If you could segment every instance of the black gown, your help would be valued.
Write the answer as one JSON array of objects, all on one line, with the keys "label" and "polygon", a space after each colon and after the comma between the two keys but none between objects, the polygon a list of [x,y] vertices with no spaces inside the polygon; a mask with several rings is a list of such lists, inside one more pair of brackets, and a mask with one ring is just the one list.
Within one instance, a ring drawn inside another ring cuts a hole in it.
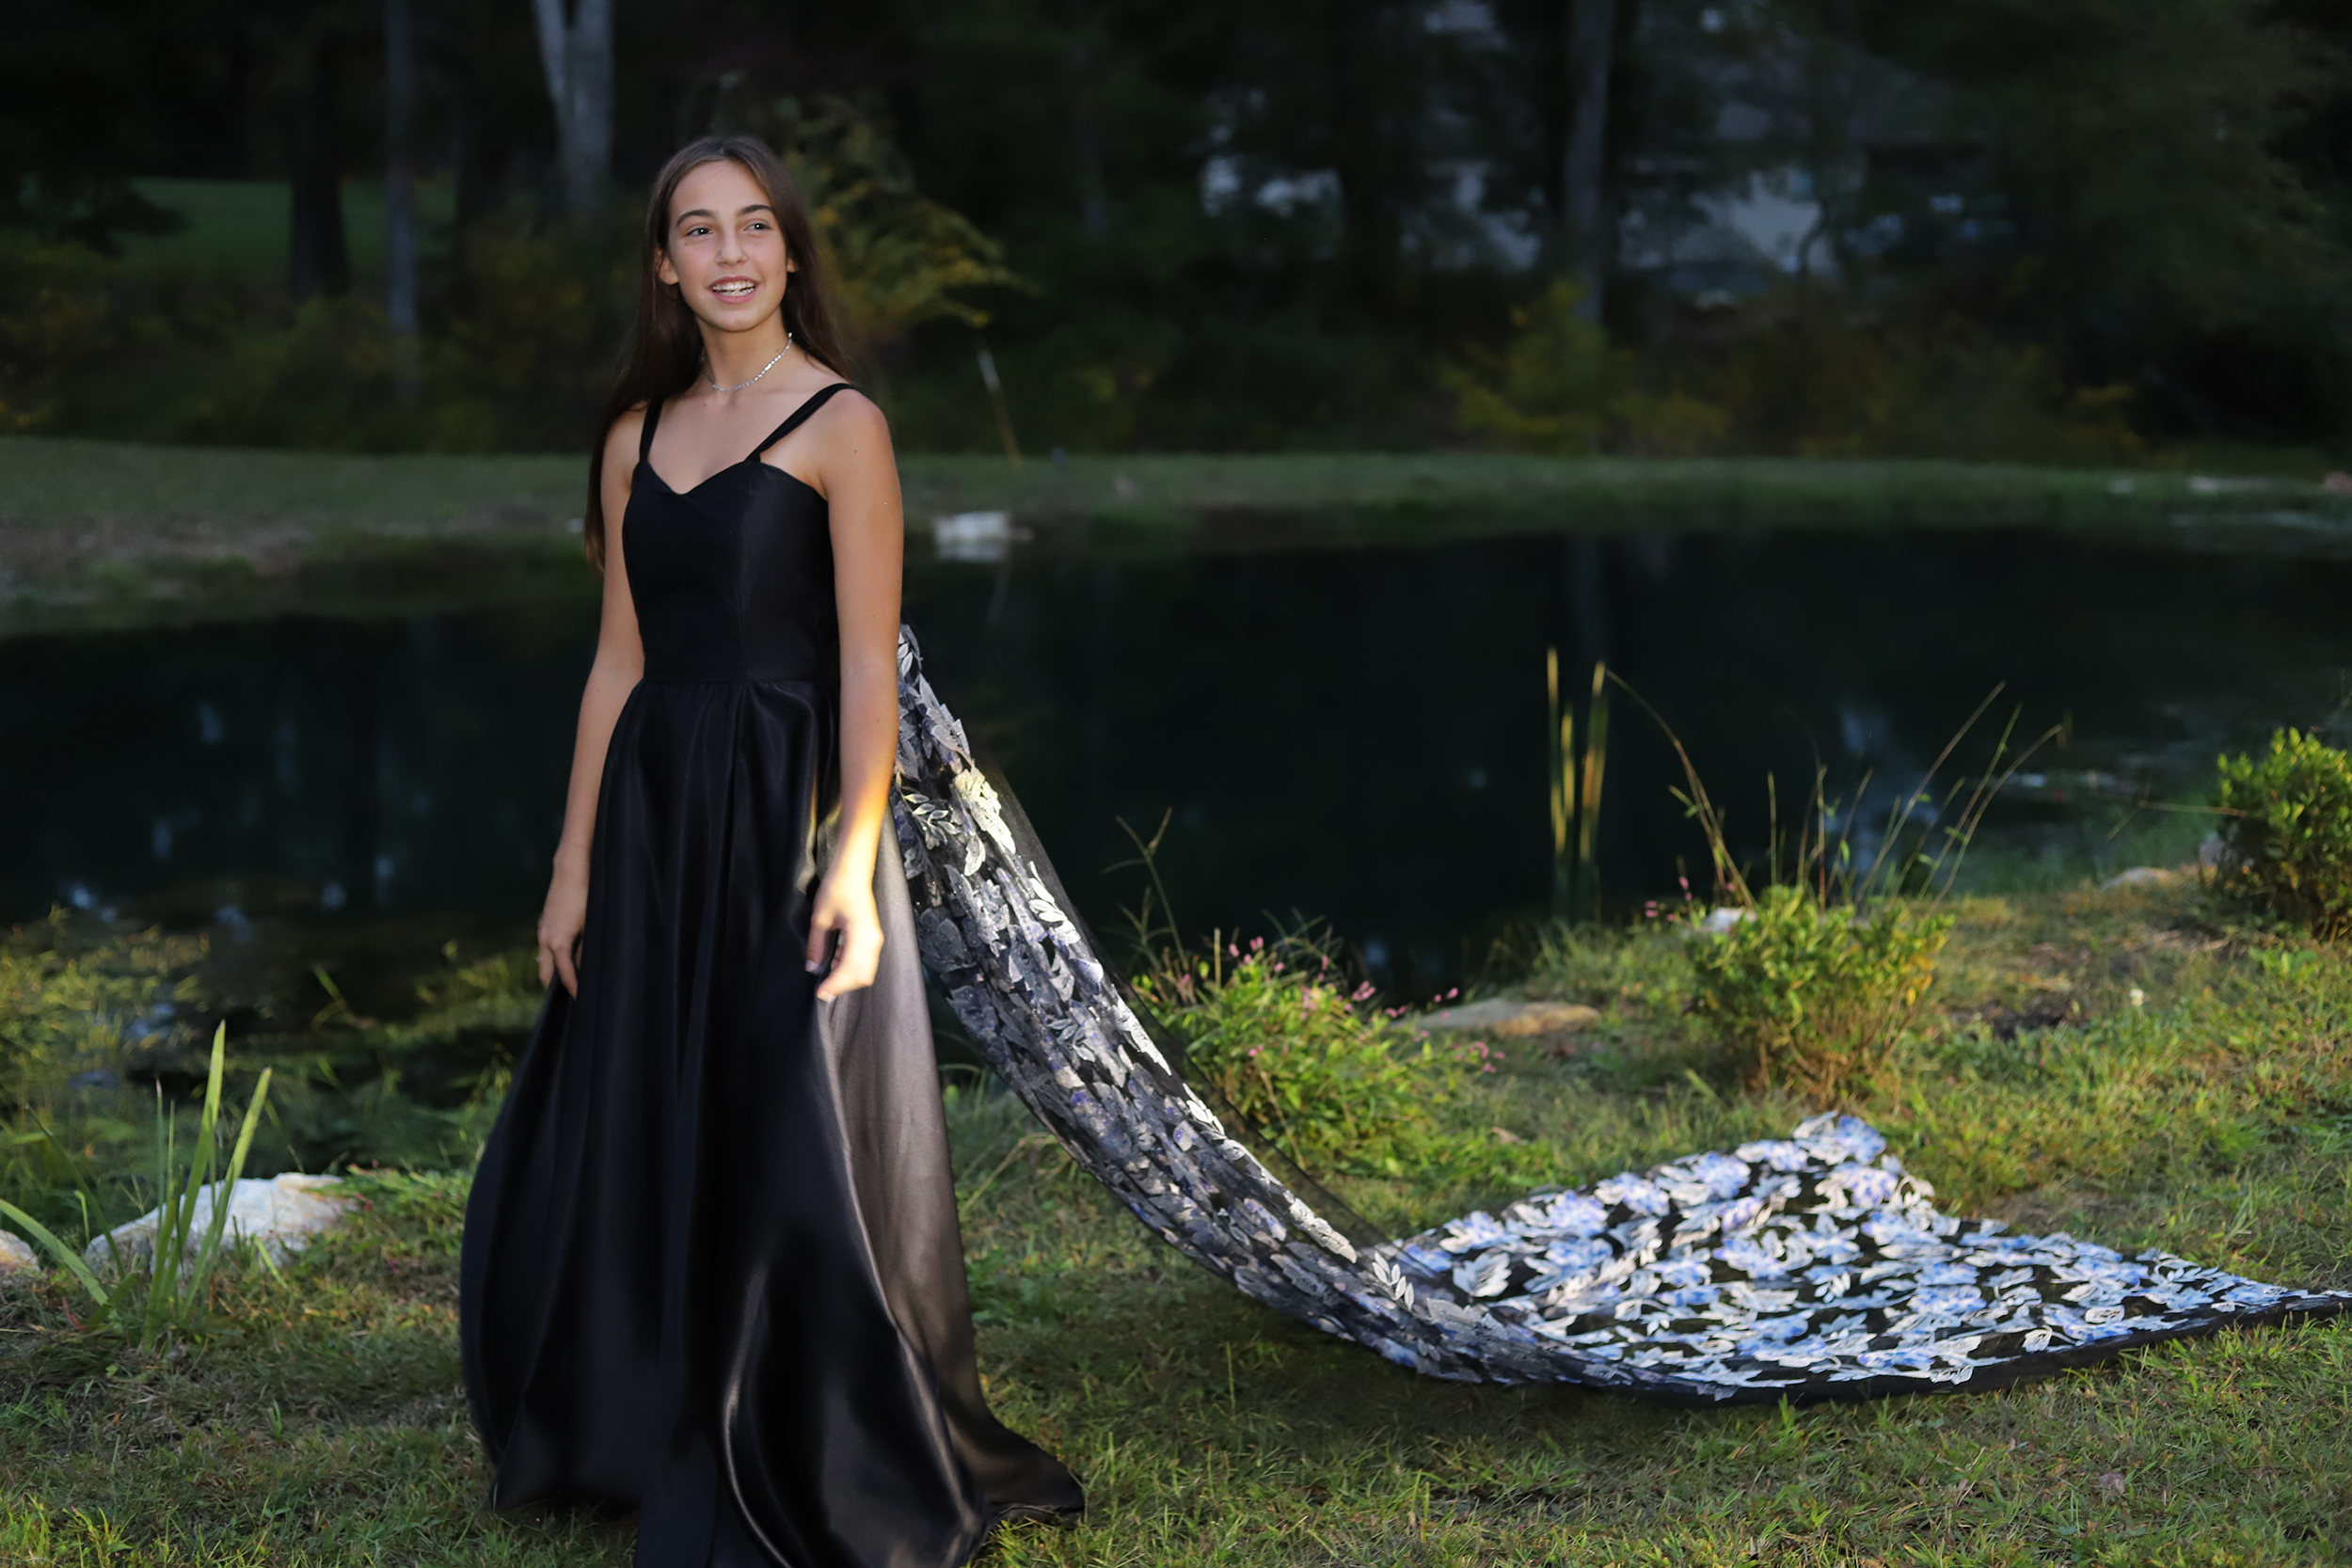
[{"label": "black gown", "polygon": [[838,635],[826,501],[759,456],[834,394],[820,390],[749,457],[680,495],[648,461],[660,407],[649,406],[624,529],[625,559],[644,650],[644,674],[613,726],[598,800],[577,999],[553,985],[480,1164],[468,1210],[461,1273],[461,1349],[476,1425],[495,1466],[494,1505],[570,1504],[637,1514],[640,1568],[930,1568],[965,1562],[1000,1517],[1075,1514],[1083,1496],[1067,1469],[997,1422],[983,1403],[922,978],[903,872],[886,834],[875,879],[884,942],[876,985],[820,1005],[803,959],[813,897],[836,818]]}]

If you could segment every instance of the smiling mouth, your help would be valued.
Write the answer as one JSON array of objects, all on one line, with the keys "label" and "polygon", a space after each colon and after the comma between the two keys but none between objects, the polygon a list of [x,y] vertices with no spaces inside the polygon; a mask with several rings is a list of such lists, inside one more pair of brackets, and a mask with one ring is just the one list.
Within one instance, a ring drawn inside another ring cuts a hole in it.
[{"label": "smiling mouth", "polygon": [[758,286],[755,280],[733,278],[718,281],[711,286],[712,292],[723,298],[741,299],[749,297]]}]

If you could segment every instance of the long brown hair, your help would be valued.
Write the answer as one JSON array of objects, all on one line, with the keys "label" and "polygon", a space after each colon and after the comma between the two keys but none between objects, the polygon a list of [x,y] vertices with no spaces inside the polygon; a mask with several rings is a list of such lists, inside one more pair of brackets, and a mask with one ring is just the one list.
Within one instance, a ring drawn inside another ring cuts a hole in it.
[{"label": "long brown hair", "polygon": [[837,375],[848,375],[848,358],[835,330],[821,256],[806,209],[783,165],[766,144],[752,135],[731,135],[700,138],[678,150],[656,176],[646,208],[636,320],[628,358],[603,407],[592,450],[583,531],[587,560],[599,576],[605,568],[605,520],[601,498],[601,466],[614,421],[631,409],[665,400],[690,388],[703,370],[704,348],[696,319],[676,287],[660,281],[656,258],[667,248],[670,207],[679,184],[691,170],[714,161],[731,160],[745,169],[768,196],[793,266],[780,309],[795,346]]}]

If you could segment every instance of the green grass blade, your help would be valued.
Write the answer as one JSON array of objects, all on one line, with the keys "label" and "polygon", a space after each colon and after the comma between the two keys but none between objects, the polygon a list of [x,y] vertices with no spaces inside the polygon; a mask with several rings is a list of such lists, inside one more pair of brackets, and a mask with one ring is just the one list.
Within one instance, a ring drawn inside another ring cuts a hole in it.
[{"label": "green grass blade", "polygon": [[183,1326],[192,1331],[209,1306],[209,1287],[224,1241],[231,1198],[246,1160],[263,1111],[274,1069],[264,1069],[250,1099],[230,1162],[215,1193],[210,1227],[197,1261],[196,1274],[189,1291],[188,1316]]},{"label": "green grass blade", "polygon": [[273,1069],[265,1069],[261,1075],[244,1118],[231,1157],[229,1177],[234,1180],[243,1168],[262,1115],[274,1072]]},{"label": "green grass blade", "polygon": [[[179,1254],[172,1236],[181,1227],[181,1190],[174,1178],[177,1167],[176,1127],[157,1085],[158,1144],[158,1204],[155,1231],[151,1240],[146,1299],[140,1336],[141,1345],[151,1344],[160,1327],[161,1317],[168,1308],[168,1297],[177,1279],[176,1263]],[[167,1257],[174,1266],[167,1273]]]},{"label": "green grass blade", "polygon": [[43,1225],[21,1209],[4,1200],[0,1200],[0,1213],[15,1223],[56,1257],[102,1308],[110,1308],[112,1305],[108,1294],[80,1254],[66,1244]]}]

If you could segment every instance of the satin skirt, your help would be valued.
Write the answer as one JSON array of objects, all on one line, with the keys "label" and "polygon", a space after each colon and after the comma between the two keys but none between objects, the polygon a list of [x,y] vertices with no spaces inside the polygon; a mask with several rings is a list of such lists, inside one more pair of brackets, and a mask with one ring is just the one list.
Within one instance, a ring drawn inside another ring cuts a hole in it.
[{"label": "satin skirt", "polygon": [[991,1416],[978,1385],[961,1241],[914,932],[897,847],[885,835],[874,886],[885,941],[876,985],[820,1005],[803,958],[835,780],[832,695],[813,682],[642,682],[613,729],[599,802],[577,999],[553,985],[481,1163],[468,1209],[461,1273],[461,1349],[476,1425],[496,1469],[494,1506],[572,1505],[638,1515],[640,1568],[935,1568],[965,1562],[1001,1516],[1075,1514],[1084,1499],[1069,1471]]}]

